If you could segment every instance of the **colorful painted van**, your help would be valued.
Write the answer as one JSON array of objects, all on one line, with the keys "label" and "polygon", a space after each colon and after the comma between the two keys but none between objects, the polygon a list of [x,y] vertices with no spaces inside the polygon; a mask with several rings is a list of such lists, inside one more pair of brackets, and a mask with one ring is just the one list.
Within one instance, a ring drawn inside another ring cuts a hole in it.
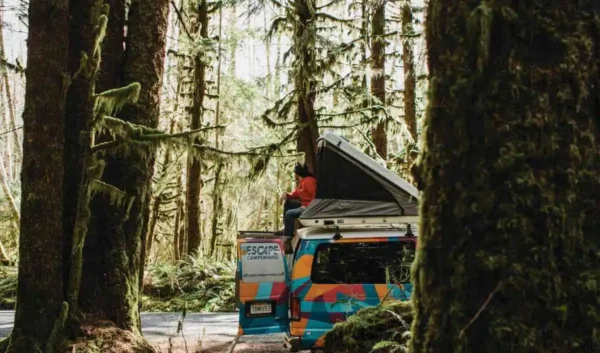
[{"label": "colorful painted van", "polygon": [[411,297],[410,268],[415,255],[416,237],[408,228],[385,226],[353,226],[344,228],[314,227],[300,229],[285,253],[285,244],[281,238],[263,233],[241,233],[238,242],[238,305],[240,313],[239,334],[285,333],[287,346],[293,351],[308,349],[317,350],[324,345],[325,334],[338,322],[345,320],[362,308],[377,305],[387,298],[407,300]]}]

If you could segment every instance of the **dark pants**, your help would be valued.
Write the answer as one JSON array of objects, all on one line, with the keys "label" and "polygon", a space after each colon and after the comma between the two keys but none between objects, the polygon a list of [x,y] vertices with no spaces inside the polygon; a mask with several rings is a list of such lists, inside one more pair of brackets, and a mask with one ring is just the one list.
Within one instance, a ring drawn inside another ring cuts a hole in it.
[{"label": "dark pants", "polygon": [[292,237],[294,232],[294,225],[296,218],[297,220],[305,209],[301,208],[302,204],[297,200],[289,199],[285,201],[284,208],[284,236],[288,237]]}]

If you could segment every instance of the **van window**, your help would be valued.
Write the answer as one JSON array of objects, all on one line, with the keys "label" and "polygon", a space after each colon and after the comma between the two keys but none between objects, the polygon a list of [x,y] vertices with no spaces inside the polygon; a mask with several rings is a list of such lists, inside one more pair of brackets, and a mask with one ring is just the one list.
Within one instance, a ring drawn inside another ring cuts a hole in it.
[{"label": "van window", "polygon": [[415,256],[415,242],[359,242],[357,243],[329,243],[321,244],[317,247],[312,268],[311,279],[313,283],[328,284],[360,284],[369,283],[374,284],[397,283],[406,283],[410,281],[410,268]]}]

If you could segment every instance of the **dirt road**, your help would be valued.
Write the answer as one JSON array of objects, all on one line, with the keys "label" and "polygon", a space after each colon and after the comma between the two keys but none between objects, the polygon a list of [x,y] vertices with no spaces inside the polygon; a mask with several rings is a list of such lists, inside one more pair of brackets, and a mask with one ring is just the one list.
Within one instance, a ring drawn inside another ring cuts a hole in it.
[{"label": "dirt road", "polygon": [[[203,353],[223,353],[227,351],[237,332],[238,318],[237,313],[218,313],[202,314],[196,313],[188,314],[183,322],[183,330],[177,335],[177,329],[180,315],[176,313],[142,313],[142,329],[145,336],[157,349],[157,351],[164,353],[168,352],[170,346],[172,352]],[[283,347],[283,335],[265,335],[263,336],[246,336],[241,338],[234,351],[236,353],[285,353],[289,351]],[[14,312],[10,311],[0,311],[0,338],[8,336],[12,328]]]}]

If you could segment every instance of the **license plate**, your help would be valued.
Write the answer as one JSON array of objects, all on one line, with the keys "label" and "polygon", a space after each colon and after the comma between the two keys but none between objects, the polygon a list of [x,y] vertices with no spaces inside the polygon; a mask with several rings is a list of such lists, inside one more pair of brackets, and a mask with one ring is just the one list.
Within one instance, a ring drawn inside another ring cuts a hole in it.
[{"label": "license plate", "polygon": [[272,305],[270,304],[251,304],[250,309],[250,314],[252,315],[271,314],[272,312]]}]

